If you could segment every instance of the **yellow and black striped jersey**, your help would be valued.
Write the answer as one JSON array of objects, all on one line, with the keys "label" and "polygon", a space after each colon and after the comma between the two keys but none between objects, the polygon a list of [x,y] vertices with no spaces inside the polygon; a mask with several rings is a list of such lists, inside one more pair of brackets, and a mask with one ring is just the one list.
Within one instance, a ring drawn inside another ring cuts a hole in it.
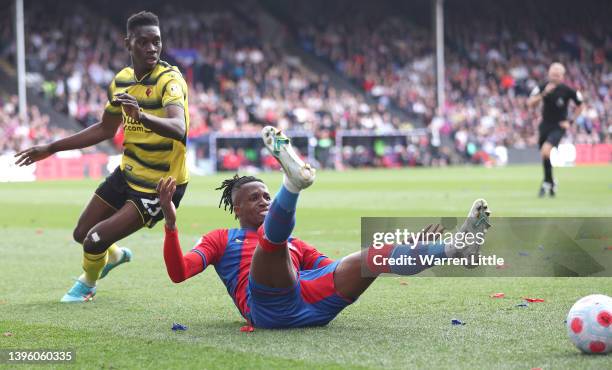
[{"label": "yellow and black striped jersey", "polygon": [[[120,167],[130,187],[140,192],[154,193],[159,178],[171,176],[176,179],[178,185],[188,182],[189,176],[186,164],[186,140],[189,127],[188,98],[188,92],[187,85],[177,67],[172,66],[161,60],[155,68],[141,79],[137,80],[132,66],[125,68],[116,74],[108,89],[108,102],[105,107],[106,112],[112,114],[122,114],[124,131],[123,155]],[[112,104],[113,96],[118,93],[126,93],[135,97],[140,107],[144,112],[160,117],[166,117],[165,107],[172,104],[181,106],[185,113],[185,120],[186,124],[185,137],[180,141],[158,135],[139,122],[133,120],[123,112],[121,106]]]}]

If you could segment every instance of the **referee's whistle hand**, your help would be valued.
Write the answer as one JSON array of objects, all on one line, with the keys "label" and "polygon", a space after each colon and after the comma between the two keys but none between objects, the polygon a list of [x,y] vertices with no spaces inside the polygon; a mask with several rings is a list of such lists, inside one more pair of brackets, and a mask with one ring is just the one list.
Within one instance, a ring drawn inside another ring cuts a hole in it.
[{"label": "referee's whistle hand", "polygon": [[543,95],[547,95],[551,92],[557,87],[556,84],[552,83],[548,83],[545,87]]}]

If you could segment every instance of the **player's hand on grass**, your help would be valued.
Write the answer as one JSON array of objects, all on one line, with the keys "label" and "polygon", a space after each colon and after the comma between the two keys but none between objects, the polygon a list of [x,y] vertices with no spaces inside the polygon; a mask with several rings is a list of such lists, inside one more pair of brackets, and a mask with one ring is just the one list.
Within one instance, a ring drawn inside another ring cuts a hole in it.
[{"label": "player's hand on grass", "polygon": [[16,159],[15,164],[19,166],[26,166],[38,161],[42,160],[48,157],[53,154],[52,150],[51,150],[49,145],[38,145],[40,146],[35,146],[17,153],[15,155]]},{"label": "player's hand on grass", "polygon": [[160,206],[164,215],[165,219],[166,225],[169,229],[174,229],[176,222],[176,210],[175,206],[172,201],[172,198],[176,190],[176,180],[169,176],[167,179],[162,178],[158,183],[157,188],[157,193],[160,200]]},{"label": "player's hand on grass", "polygon": [[126,93],[119,93],[115,95],[114,94],[114,98],[113,102],[121,104],[122,108],[126,115],[130,117],[137,122],[140,121],[140,113],[141,115],[140,108],[138,102],[135,97]]}]

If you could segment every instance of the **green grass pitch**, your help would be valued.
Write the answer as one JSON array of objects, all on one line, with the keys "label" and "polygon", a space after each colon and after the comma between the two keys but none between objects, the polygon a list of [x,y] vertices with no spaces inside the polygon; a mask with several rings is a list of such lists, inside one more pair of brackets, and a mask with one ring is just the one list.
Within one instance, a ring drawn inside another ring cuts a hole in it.
[{"label": "green grass pitch", "polygon": [[[611,357],[581,355],[568,340],[563,319],[576,299],[592,293],[612,294],[612,278],[429,278],[422,277],[382,278],[327,327],[290,330],[258,330],[249,334],[238,331],[243,321],[213,269],[177,286],[166,275],[162,254],[162,227],[140,231],[118,244],[132,248],[135,254],[133,262],[117,269],[98,285],[97,299],[90,304],[62,305],[57,302],[80,273],[81,249],[70,237],[79,215],[99,181],[89,181],[0,184],[0,349],[77,349],[77,368],[416,368],[595,369],[611,368]],[[487,198],[495,216],[612,216],[612,166],[555,169],[560,183],[558,199],[536,199],[542,169],[536,166],[499,168],[469,168],[349,171],[320,173],[314,186],[301,196],[294,235],[310,242],[334,259],[359,249],[360,216],[463,216],[475,198]],[[183,250],[187,250],[201,234],[215,228],[235,225],[231,216],[217,208],[220,193],[213,190],[226,175],[193,178],[177,215]],[[544,297],[546,301],[523,309],[514,307],[523,296]],[[261,175],[273,192],[278,188],[282,175],[277,173]],[[173,321],[189,326],[186,332],[170,331]],[[490,293],[505,292],[506,299],[490,299]],[[466,326],[451,326],[453,317],[466,321]]]}]

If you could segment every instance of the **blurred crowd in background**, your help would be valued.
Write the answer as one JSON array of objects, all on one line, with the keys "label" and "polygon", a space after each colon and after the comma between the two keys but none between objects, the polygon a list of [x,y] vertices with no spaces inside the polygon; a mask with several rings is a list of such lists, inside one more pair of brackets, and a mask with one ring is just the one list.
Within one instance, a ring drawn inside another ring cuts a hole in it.
[{"label": "blurred crowd in background", "polygon": [[[549,63],[560,60],[567,68],[567,83],[582,92],[587,107],[572,129],[572,141],[583,143],[609,142],[612,131],[612,28],[601,8],[606,2],[591,1],[576,9],[571,1],[546,1],[518,6],[513,1],[477,1],[467,8],[461,1],[446,1],[445,12],[446,105],[440,116],[436,111],[432,14],[427,0],[411,6],[397,1],[289,1],[249,1],[230,6],[216,1],[204,6],[189,2],[170,7],[155,1],[132,5],[136,12],[140,5],[160,15],[165,60],[179,65],[190,85],[191,139],[211,133],[256,132],[266,123],[286,129],[311,131],[317,140],[317,151],[326,154],[323,165],[332,165],[330,157],[337,130],[368,130],[375,132],[426,127],[430,135],[398,143],[388,142],[384,148],[370,145],[344,146],[339,154],[349,166],[443,165],[453,162],[482,162],[485,156],[496,156],[501,148],[522,148],[536,145],[539,110],[529,110],[525,102],[532,88],[545,80]],[[133,10],[123,8],[124,15],[100,10],[103,2],[53,4],[42,2],[26,2],[26,46],[29,83],[58,111],[71,116],[85,128],[98,120],[107,101],[106,89],[114,74],[130,63],[124,46],[125,20]],[[29,108],[30,127],[20,126],[15,114],[15,99],[9,96],[2,99],[0,152],[63,136],[36,107]],[[15,61],[15,43],[10,10],[0,11],[0,59]],[[345,89],[286,49],[290,43],[331,67],[333,72],[353,84],[354,89]],[[266,35],[256,14],[266,11],[275,16],[283,33],[283,43]]]},{"label": "blurred crowd in background", "polygon": [[[521,6],[509,1],[471,3],[469,7],[460,1],[446,1],[446,8],[446,105],[439,129],[454,136],[458,145],[463,147],[472,136],[483,146],[488,141],[514,147],[532,146],[536,144],[538,115],[527,107],[526,100],[533,88],[544,81],[551,61],[561,61],[567,68],[567,83],[581,91],[586,101],[587,109],[577,122],[577,141],[588,143],[601,142],[609,132],[612,115],[612,30],[600,8],[587,6],[578,10],[572,2],[569,9],[564,9],[564,2],[557,2],[557,9],[543,2]],[[436,103],[433,49],[431,27],[419,27],[419,19],[411,19],[394,8],[383,14],[376,14],[377,8],[364,12],[360,17],[342,11],[342,7],[330,11],[331,4],[319,2],[318,17],[302,17],[298,29],[302,47],[326,59],[338,71],[348,77],[384,105],[395,104],[408,113],[430,123],[434,121]],[[552,13],[564,15],[559,20]]]},{"label": "blurred crowd in background", "polygon": [[28,106],[28,112],[27,110],[29,125],[23,125],[20,120],[18,114],[18,100],[16,96],[0,96],[0,153],[9,152],[16,152],[25,148],[26,146],[42,144],[64,137],[71,132],[50,124],[50,119],[48,115],[42,114],[37,106]]}]

